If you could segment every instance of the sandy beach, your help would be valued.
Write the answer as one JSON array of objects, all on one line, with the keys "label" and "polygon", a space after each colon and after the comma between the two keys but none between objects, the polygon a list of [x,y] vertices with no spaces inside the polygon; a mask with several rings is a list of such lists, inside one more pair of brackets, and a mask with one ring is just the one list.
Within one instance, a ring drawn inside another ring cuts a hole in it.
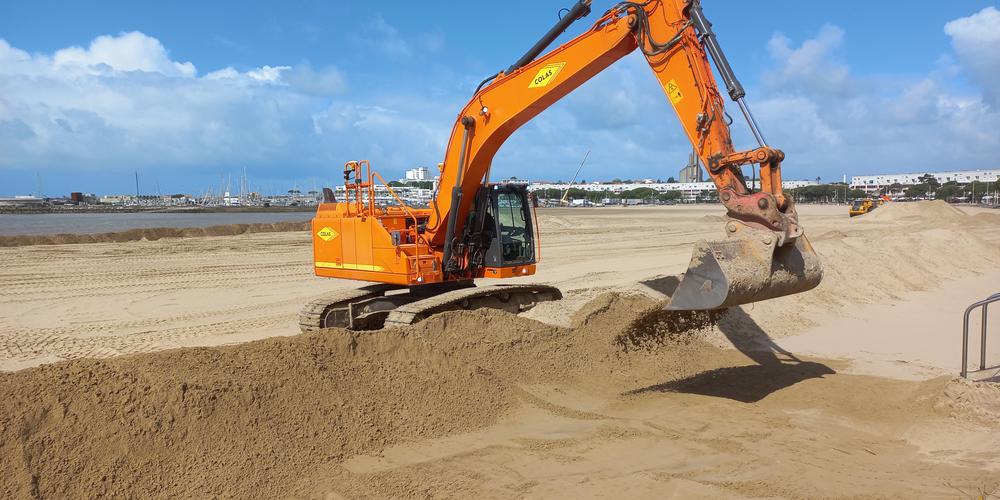
[{"label": "sandy beach", "polygon": [[[808,236],[824,261],[824,282],[812,292],[708,314],[671,315],[664,312],[657,279],[684,272],[695,240],[722,237],[721,206],[543,209],[538,213],[543,248],[538,274],[523,280],[557,285],[566,297],[518,315],[486,310],[449,312],[409,327],[362,333],[333,330],[299,335],[296,314],[311,297],[357,284],[313,277],[309,232],[293,231],[0,248],[0,370],[0,443],[0,495],[7,497],[145,496],[306,497],[635,497],[639,498],[968,497],[1000,495],[1000,384],[960,380],[961,313],[968,304],[1000,290],[1000,211],[928,203],[894,203],[861,218],[848,219],[845,206],[803,205],[799,210]],[[1000,365],[1000,318],[991,321],[989,364]]]}]

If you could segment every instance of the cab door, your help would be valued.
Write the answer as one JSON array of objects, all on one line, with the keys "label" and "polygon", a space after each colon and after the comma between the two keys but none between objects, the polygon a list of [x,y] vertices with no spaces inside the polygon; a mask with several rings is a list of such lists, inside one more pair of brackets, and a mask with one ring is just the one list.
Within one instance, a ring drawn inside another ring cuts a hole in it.
[{"label": "cab door", "polygon": [[495,228],[495,235],[486,254],[485,263],[487,267],[507,267],[520,266],[535,263],[534,240],[534,232],[526,188],[514,185],[495,185],[492,190],[486,221],[492,220]]}]

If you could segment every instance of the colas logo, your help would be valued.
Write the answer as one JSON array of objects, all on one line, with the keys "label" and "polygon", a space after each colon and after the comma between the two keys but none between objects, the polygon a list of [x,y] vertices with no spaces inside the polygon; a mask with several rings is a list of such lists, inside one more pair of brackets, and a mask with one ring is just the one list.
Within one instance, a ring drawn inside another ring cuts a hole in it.
[{"label": "colas logo", "polygon": [[536,74],[529,85],[529,88],[534,88],[543,87],[554,81],[560,71],[566,63],[562,62],[563,63],[554,63],[543,66]]},{"label": "colas logo", "polygon": [[329,241],[334,238],[338,237],[338,233],[329,227],[325,227],[317,232],[317,236],[325,241]]}]

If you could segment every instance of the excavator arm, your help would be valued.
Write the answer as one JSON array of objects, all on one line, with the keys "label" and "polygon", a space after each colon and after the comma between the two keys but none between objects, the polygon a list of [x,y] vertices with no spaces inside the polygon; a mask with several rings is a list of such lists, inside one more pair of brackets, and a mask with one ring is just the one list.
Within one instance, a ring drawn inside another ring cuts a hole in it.
[{"label": "excavator arm", "polygon": [[[590,0],[579,0],[550,32],[511,67],[486,80],[458,115],[446,150],[439,190],[424,234],[434,247],[442,248],[445,272],[461,272],[456,241],[479,189],[488,175],[494,156],[506,139],[518,128],[618,60],[637,49],[641,50],[727,209],[726,241],[698,242],[690,266],[671,300],[672,309],[712,309],[801,292],[815,287],[821,279],[820,263],[799,225],[793,201],[782,193],[780,166],[785,154],[767,145],[745,101],[743,89],[733,73],[697,0],[650,0],[646,2],[621,2],[606,12],[586,32],[543,55],[539,55],[568,25],[590,13]],[[708,61],[711,55],[731,97],[739,106],[760,146],[750,151],[734,151],[723,100]],[[741,168],[749,164],[760,165],[760,186],[756,192],[747,183]]]}]

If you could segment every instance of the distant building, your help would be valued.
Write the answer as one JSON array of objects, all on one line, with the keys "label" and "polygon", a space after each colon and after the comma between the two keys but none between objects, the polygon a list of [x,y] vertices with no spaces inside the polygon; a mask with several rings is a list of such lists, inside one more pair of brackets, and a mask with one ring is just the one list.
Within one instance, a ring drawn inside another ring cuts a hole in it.
[{"label": "distant building", "polygon": [[404,179],[401,181],[426,181],[431,180],[430,178],[428,169],[424,167],[417,167],[417,168],[406,170]]},{"label": "distant building", "polygon": [[105,195],[100,197],[99,201],[101,204],[118,205],[122,205],[132,203],[136,201],[135,195]]},{"label": "distant building", "polygon": [[40,206],[45,204],[45,199],[32,196],[17,196],[10,198],[6,197],[4,198],[0,198],[0,206],[17,206],[21,207],[34,206]]},{"label": "distant building", "polygon": [[[377,184],[373,187],[375,194],[375,203],[378,205],[398,205],[397,196],[403,200],[407,205],[414,206],[428,206],[433,193],[433,189],[428,189],[406,186],[389,187],[381,184]],[[348,200],[347,193],[345,185],[339,185],[334,188],[336,200]]]},{"label": "distant building", "polygon": [[681,183],[689,183],[704,182],[703,169],[701,168],[699,159],[694,150],[689,156],[688,164],[679,171],[678,177]]},{"label": "distant building", "polygon": [[876,192],[895,184],[906,186],[921,184],[920,178],[929,174],[941,184],[949,182],[957,182],[961,184],[967,184],[973,182],[996,182],[1000,177],[1000,169],[987,169],[985,170],[975,170],[889,174],[858,176],[852,176],[850,185],[851,189],[858,189],[868,192]]},{"label": "distant building", "polygon": [[[586,184],[550,183],[530,183],[529,191],[554,190],[563,191],[569,188],[577,189],[589,192],[608,192],[618,194],[640,188],[649,188],[661,193],[672,191],[680,191],[683,201],[694,201],[708,197],[714,197],[716,193],[716,185],[712,182],[661,183],[645,184],[641,182],[611,183],[606,184],[594,182]],[[805,180],[782,181],[782,189],[792,189],[805,186],[816,185],[817,181]]]},{"label": "distant building", "polygon": [[515,176],[511,176],[510,178],[504,179],[500,179],[494,182],[501,184],[512,184],[527,185],[531,184],[530,179],[522,179]]},{"label": "distant building", "polygon": [[807,180],[782,180],[782,189],[795,189],[808,186],[818,185],[817,181]]}]

